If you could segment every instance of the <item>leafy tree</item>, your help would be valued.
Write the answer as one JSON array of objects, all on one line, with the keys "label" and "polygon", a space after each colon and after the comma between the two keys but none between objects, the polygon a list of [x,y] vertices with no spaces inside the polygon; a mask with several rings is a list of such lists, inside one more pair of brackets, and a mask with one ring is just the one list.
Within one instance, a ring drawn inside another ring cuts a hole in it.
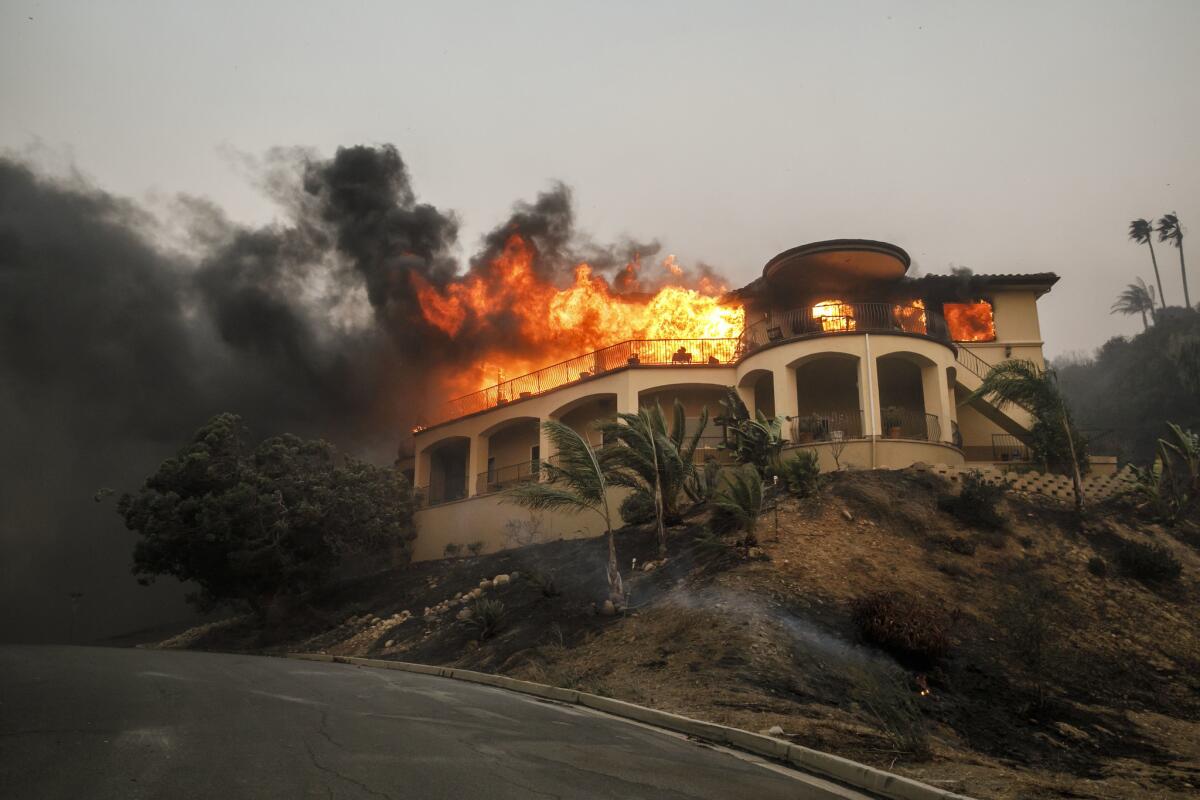
[{"label": "leafy tree", "polygon": [[1022,406],[1029,411],[1034,420],[1030,435],[1030,445],[1035,459],[1043,463],[1044,470],[1069,469],[1073,480],[1076,510],[1082,511],[1083,497],[1080,463],[1086,464],[1086,442],[1076,428],[1059,387],[1053,370],[1042,369],[1032,362],[1025,360],[1008,360],[995,365],[969,399],[988,398],[1000,408],[1010,404]]},{"label": "leafy tree", "polygon": [[1129,238],[1139,244],[1146,244],[1150,251],[1158,290],[1159,301],[1165,309],[1165,297],[1162,286],[1161,279],[1152,243],[1153,225],[1149,220],[1139,218],[1131,221],[1129,229]]},{"label": "leafy tree", "polygon": [[1188,287],[1183,249],[1183,240],[1184,236],[1183,229],[1176,213],[1172,212],[1166,214],[1158,220],[1159,242],[1170,242],[1179,252],[1182,282],[1186,308],[1192,309]]},{"label": "leafy tree", "polygon": [[783,418],[778,416],[772,419],[757,411],[755,418],[751,418],[748,409],[734,387],[727,387],[725,399],[721,401],[723,411],[716,421],[726,429],[727,439],[721,447],[732,451],[739,463],[753,465],[763,477],[768,473],[779,454],[783,446],[782,432]]},{"label": "leafy tree", "polygon": [[1158,321],[1146,331],[1131,337],[1116,337],[1106,343],[1090,358],[1079,357],[1061,358],[1054,363],[1059,382],[1080,427],[1089,432],[1096,443],[1101,443],[1127,460],[1146,466],[1156,458],[1156,441],[1167,433],[1164,420],[1171,420],[1187,429],[1200,430],[1200,313],[1174,307],[1158,311]]},{"label": "leafy tree", "polygon": [[606,576],[610,597],[614,604],[622,604],[624,594],[616,553],[615,543],[607,497],[608,481],[601,457],[583,437],[571,427],[556,420],[543,421],[543,428],[557,452],[558,463],[543,461],[541,467],[548,480],[543,483],[523,483],[506,490],[503,495],[513,503],[535,511],[562,511],[573,512],[592,511],[604,520],[608,550]]},{"label": "leafy tree", "polygon": [[400,547],[407,555],[414,537],[412,490],[401,473],[348,458],[339,459],[331,444],[286,435],[269,438],[253,449],[239,417],[228,413],[215,416],[172,458],[165,461],[137,493],[122,495],[117,507],[127,527],[141,536],[134,549],[134,572],[145,585],[161,574],[198,584],[200,589],[188,599],[203,610],[223,602],[242,601],[262,615],[277,597],[297,596],[323,585],[344,554]]},{"label": "leafy tree", "polygon": [[598,426],[606,441],[612,442],[600,452],[611,484],[628,487],[652,500],[657,527],[659,556],[666,556],[665,525],[678,523],[681,519],[680,502],[685,493],[686,482],[695,474],[694,454],[708,420],[707,409],[703,410],[698,428],[689,436],[686,431],[685,409],[677,399],[674,405],[673,419],[669,428],[661,405],[641,408],[638,413],[620,413],[614,420],[601,422]]},{"label": "leafy tree", "polygon": [[1121,293],[1111,307],[1110,313],[1122,313],[1128,315],[1140,313],[1145,331],[1149,326],[1146,312],[1149,312],[1152,320],[1155,316],[1154,289],[1146,285],[1142,279],[1138,278],[1136,283],[1130,283]]}]

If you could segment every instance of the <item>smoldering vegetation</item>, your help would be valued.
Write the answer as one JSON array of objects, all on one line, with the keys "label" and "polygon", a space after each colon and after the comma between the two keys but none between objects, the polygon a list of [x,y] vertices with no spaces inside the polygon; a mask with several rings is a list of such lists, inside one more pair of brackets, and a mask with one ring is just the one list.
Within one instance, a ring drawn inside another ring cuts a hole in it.
[{"label": "smoldering vegetation", "polygon": [[495,325],[468,325],[454,338],[425,322],[416,293],[417,279],[440,289],[486,270],[508,236],[519,233],[531,244],[536,274],[556,284],[566,283],[581,259],[611,277],[640,253],[657,254],[658,243],[598,244],[577,229],[569,188],[557,183],[494,227],[466,266],[454,257],[460,223],[453,212],[420,202],[397,148],[386,145],[341,148],[328,159],[304,150],[275,150],[262,163],[260,184],[279,205],[280,221],[258,228],[239,226],[204,198],[181,197],[152,210],[98,188],[77,175],[53,178],[23,159],[0,157],[0,442],[0,565],[1,639],[43,640],[88,639],[185,615],[174,587],[139,588],[128,573],[132,536],[120,527],[110,501],[93,500],[99,488],[131,489],[212,414],[236,411],[260,437],[285,431],[329,440],[351,452],[385,464],[436,388],[426,379],[432,370],[468,360],[477,346],[474,330],[496,351]]}]

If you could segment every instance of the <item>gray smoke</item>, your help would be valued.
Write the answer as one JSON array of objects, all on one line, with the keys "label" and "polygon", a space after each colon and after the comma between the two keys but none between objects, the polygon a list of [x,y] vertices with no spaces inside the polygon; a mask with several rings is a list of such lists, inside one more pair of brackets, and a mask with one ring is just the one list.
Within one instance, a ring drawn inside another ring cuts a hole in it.
[{"label": "gray smoke", "polygon": [[[21,160],[0,157],[0,589],[0,639],[38,641],[91,638],[186,616],[177,588],[164,581],[149,589],[138,587],[129,574],[132,535],[120,526],[111,501],[94,502],[96,489],[131,490],[192,432],[221,410],[240,413],[259,437],[283,431],[329,439],[347,451],[385,463],[436,391],[430,370],[470,359],[482,344],[496,352],[498,320],[470,320],[455,338],[424,322],[414,278],[438,288],[486,272],[509,236],[519,233],[533,246],[536,272],[554,283],[566,282],[576,261],[592,257],[599,270],[617,270],[633,247],[657,253],[657,244],[596,245],[576,231],[570,191],[559,183],[530,203],[517,203],[510,218],[487,235],[465,274],[451,255],[459,228],[455,215],[419,201],[399,152],[386,145],[339,148],[331,159],[300,150],[273,150],[261,183],[283,211],[283,222],[257,228],[238,226],[207,200],[180,196],[157,215],[78,178],[50,178]],[[504,344],[519,353],[523,343],[514,338]]]}]

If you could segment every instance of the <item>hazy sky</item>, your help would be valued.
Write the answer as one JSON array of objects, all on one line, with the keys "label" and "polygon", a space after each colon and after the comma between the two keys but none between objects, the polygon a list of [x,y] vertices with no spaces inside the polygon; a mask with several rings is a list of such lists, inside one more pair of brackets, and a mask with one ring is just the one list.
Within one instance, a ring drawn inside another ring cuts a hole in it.
[{"label": "hazy sky", "polygon": [[[951,263],[989,272],[1056,271],[1064,278],[1041,306],[1048,355],[1094,347],[1114,333],[1136,331],[1141,322],[1107,314],[1115,294],[1135,276],[1152,277],[1147,253],[1124,238],[1128,219],[1174,210],[1199,233],[1200,213],[1200,2],[992,3],[495,3],[48,3],[6,0],[0,8],[0,146],[62,169],[72,164],[103,187],[157,208],[177,191],[209,196],[240,221],[261,223],[277,213],[249,178],[244,159],[277,146],[307,146],[329,156],[338,145],[393,142],[401,149],[422,199],[462,215],[464,254],[521,199],[560,179],[574,188],[581,225],[598,237],[658,237],[684,261],[708,260],[739,284],[755,277],[772,254],[804,241],[847,236],[886,239],[907,248],[924,271],[944,271]],[[1160,247],[1168,301],[1181,302],[1177,255]],[[1200,295],[1200,236],[1193,246],[1193,299]]]}]

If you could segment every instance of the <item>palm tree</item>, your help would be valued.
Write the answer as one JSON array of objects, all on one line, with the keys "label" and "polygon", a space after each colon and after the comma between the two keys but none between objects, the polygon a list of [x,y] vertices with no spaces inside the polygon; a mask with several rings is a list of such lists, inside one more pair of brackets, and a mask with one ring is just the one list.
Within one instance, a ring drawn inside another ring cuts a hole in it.
[{"label": "palm tree", "polygon": [[745,542],[748,547],[757,544],[756,529],[757,520],[762,511],[763,497],[763,479],[753,465],[743,464],[736,468],[724,470],[722,474],[723,481],[721,487],[715,494],[712,501],[718,517],[728,521],[731,526],[746,532]]},{"label": "palm tree", "polygon": [[694,454],[708,421],[707,407],[702,413],[698,428],[689,436],[686,431],[685,408],[676,399],[672,423],[669,428],[661,405],[641,408],[638,413],[621,413],[613,420],[600,423],[599,428],[606,440],[614,443],[600,451],[605,471],[613,485],[625,486],[653,497],[657,528],[659,555],[664,557],[667,551],[665,525],[677,522],[680,517],[679,503],[687,482],[695,473]]},{"label": "palm tree", "polygon": [[[1081,451],[1085,443],[1081,439],[1078,451],[1076,444],[1077,434],[1053,370],[1043,369],[1031,361],[1014,359],[1002,362],[992,367],[978,389],[969,396],[966,402],[981,398],[990,399],[1000,410],[1010,404],[1018,405],[1028,410],[1035,420],[1030,435],[1035,456],[1041,459],[1046,470],[1065,454],[1071,466],[1076,512],[1083,513],[1083,496],[1080,464]],[[1064,442],[1066,453],[1062,453]]]},{"label": "palm tree", "polygon": [[1188,309],[1192,308],[1189,295],[1183,251],[1182,246],[1184,235],[1176,212],[1171,212],[1160,218],[1158,222],[1159,242],[1171,242],[1179,251],[1183,289],[1185,297],[1185,305]]},{"label": "palm tree", "polygon": [[577,431],[557,420],[548,420],[543,423],[543,429],[557,452],[558,464],[544,461],[539,465],[549,479],[543,483],[531,482],[517,485],[504,493],[507,499],[516,504],[532,510],[548,510],[573,512],[592,511],[601,516],[605,523],[608,548],[606,572],[610,598],[616,606],[622,604],[624,593],[616,555],[615,543],[607,497],[608,484],[600,456]]},{"label": "palm tree", "polygon": [[1152,259],[1160,303],[1165,309],[1165,299],[1155,255],[1152,244],[1153,224],[1148,220],[1140,218],[1130,222],[1129,233],[1129,238],[1139,244],[1146,244],[1149,248]]},{"label": "palm tree", "polygon": [[1111,307],[1110,313],[1122,313],[1128,315],[1140,313],[1142,318],[1144,329],[1148,329],[1147,310],[1153,320],[1155,314],[1154,297],[1154,288],[1147,286],[1142,279],[1138,278],[1136,283],[1128,284]]}]

